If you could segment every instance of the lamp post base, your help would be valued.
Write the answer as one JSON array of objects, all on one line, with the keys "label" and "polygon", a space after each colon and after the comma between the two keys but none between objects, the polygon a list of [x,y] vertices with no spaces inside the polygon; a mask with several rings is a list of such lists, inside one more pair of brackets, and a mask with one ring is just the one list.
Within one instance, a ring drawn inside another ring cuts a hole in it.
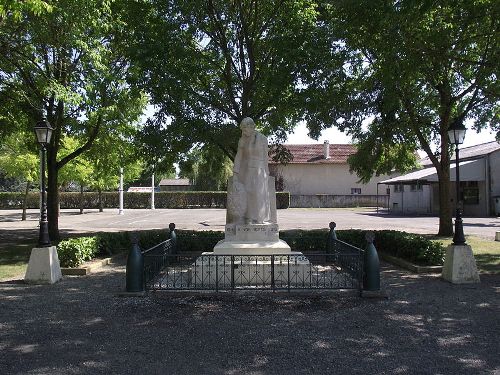
[{"label": "lamp post base", "polygon": [[480,281],[475,259],[470,245],[456,245],[452,244],[447,247],[445,259],[442,271],[442,278],[454,284],[462,284],[479,283]]},{"label": "lamp post base", "polygon": [[60,280],[62,277],[56,246],[50,246],[48,247],[38,247],[32,249],[28,266],[25,276],[24,281],[31,284],[52,284]]}]

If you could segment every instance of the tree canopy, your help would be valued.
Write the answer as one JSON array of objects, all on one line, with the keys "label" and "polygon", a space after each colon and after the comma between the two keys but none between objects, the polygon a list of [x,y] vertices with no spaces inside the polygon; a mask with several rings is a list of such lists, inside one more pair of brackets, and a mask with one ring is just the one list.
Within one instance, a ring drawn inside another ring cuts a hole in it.
[{"label": "tree canopy", "polygon": [[302,115],[303,103],[295,96],[301,85],[301,78],[323,40],[316,25],[319,15],[316,2],[308,0],[280,0],[271,2],[251,0],[232,1],[212,0],[207,1],[185,0],[151,0],[153,1],[124,3],[124,17],[130,28],[123,37],[126,54],[131,57],[133,68],[141,72],[135,83],[148,92],[157,110],[156,118],[149,123],[145,131],[160,137],[174,154],[185,153],[195,144],[210,144],[218,147],[231,159],[235,157],[239,132],[237,125],[245,116],[253,117],[262,132],[283,140]]},{"label": "tree canopy", "polygon": [[[145,106],[145,96],[138,90],[130,87],[125,80],[129,68],[126,62],[113,46],[114,31],[122,24],[110,7],[112,1],[55,0],[42,2],[48,5],[50,12],[33,12],[22,9],[7,14],[0,29],[0,116],[12,126],[32,127],[45,112],[49,122],[54,128],[52,140],[47,149],[48,157],[48,204],[49,230],[52,239],[58,239],[58,173],[66,164],[90,149],[94,141],[102,135],[119,129],[121,125],[137,121]],[[62,157],[59,152],[66,136],[77,138],[79,147]],[[12,114],[9,109],[25,113],[25,122],[12,122]]]},{"label": "tree canopy", "polygon": [[334,47],[331,52],[344,54],[344,72],[339,75],[327,65],[310,82],[302,94],[308,98],[311,110],[308,115],[308,124],[313,134],[331,125],[333,120],[339,128],[347,131],[358,144],[358,154],[351,159],[351,167],[365,182],[375,174],[388,173],[394,169],[405,170],[415,165],[415,150],[421,148],[427,153],[438,173],[440,184],[440,234],[452,233],[449,197],[449,181],[450,147],[446,132],[452,123],[472,122],[475,129],[489,127],[498,130],[500,89],[497,78],[500,65],[499,10],[498,2],[470,0],[452,1],[353,1],[341,0],[324,7],[324,15],[329,20],[325,24]]}]

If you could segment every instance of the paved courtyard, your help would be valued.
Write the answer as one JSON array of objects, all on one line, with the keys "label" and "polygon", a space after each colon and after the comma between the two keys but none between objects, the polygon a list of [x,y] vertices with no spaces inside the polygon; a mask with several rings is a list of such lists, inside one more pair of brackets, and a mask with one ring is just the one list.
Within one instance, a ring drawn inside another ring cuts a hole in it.
[{"label": "paved courtyard", "polygon": [[[149,210],[145,209],[125,210],[125,215],[118,215],[118,209],[107,209],[100,213],[96,210],[86,210],[84,214],[80,215],[78,210],[62,210],[59,225],[60,230],[63,235],[101,231],[124,231],[167,228],[169,223],[175,222],[177,229],[212,230],[224,230],[225,219],[226,209],[165,209]],[[439,221],[437,217],[425,216],[397,216],[384,213],[378,213],[372,209],[297,209],[278,210],[278,222],[281,230],[290,229],[313,229],[328,228],[328,223],[335,220],[338,229],[347,229],[351,228],[371,230],[390,229],[425,234],[437,234]],[[0,215],[0,239],[7,240],[18,237],[37,238],[38,210],[29,210],[27,221],[20,221],[20,210],[1,210]],[[500,218],[492,217],[484,218],[464,218],[464,230],[467,235],[474,235],[487,239],[495,239],[495,231],[500,231]]]},{"label": "paved courtyard", "polygon": [[500,362],[498,336],[500,329],[500,275],[482,275],[481,284],[458,286],[442,281],[438,275],[415,275],[387,265],[382,268],[382,284],[389,294],[389,299],[376,300],[359,298],[356,293],[336,292],[290,294],[284,293],[203,293],[193,294],[156,292],[144,297],[123,298],[118,296],[126,284],[123,264],[114,264],[86,277],[67,277],[53,286],[36,286],[14,281],[0,282],[0,374],[18,375],[116,374],[218,374],[233,375],[308,374],[500,374]]}]

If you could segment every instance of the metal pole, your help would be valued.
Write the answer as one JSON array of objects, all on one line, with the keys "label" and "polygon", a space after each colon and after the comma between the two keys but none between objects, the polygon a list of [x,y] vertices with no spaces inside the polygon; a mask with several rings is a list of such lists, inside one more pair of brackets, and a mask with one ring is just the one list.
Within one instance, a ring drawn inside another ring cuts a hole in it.
[{"label": "metal pole", "polygon": [[51,246],[48,230],[47,210],[45,184],[45,161],[46,150],[45,146],[42,146],[41,159],[41,196],[40,219],[39,237],[38,246],[41,247],[47,247]]},{"label": "metal pole", "polygon": [[459,163],[459,151],[458,144],[456,144],[456,150],[455,148],[456,158],[456,211],[455,228],[453,240],[453,245],[463,245],[466,243],[463,230],[463,224],[461,210],[460,205],[461,207],[460,200],[460,186]]},{"label": "metal pole", "polygon": [[152,187],[151,204],[151,209],[154,210],[155,210],[155,181],[154,172],[152,175]]},{"label": "metal pole", "polygon": [[123,205],[123,168],[120,168],[120,175],[119,194],[119,215],[123,215],[124,214]]}]

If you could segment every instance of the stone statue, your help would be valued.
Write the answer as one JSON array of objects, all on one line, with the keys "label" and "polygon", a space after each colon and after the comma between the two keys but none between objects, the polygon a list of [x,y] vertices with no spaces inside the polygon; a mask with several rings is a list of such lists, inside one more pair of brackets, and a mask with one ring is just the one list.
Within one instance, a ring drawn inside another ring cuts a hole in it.
[{"label": "stone statue", "polygon": [[268,161],[268,144],[267,137],[255,130],[255,122],[249,117],[243,119],[240,125],[242,132],[238,145],[237,153],[234,161],[232,185],[232,194],[228,202],[228,206],[233,211],[232,220],[235,223],[254,224],[261,224],[268,223],[271,217],[270,208],[269,176]]}]

